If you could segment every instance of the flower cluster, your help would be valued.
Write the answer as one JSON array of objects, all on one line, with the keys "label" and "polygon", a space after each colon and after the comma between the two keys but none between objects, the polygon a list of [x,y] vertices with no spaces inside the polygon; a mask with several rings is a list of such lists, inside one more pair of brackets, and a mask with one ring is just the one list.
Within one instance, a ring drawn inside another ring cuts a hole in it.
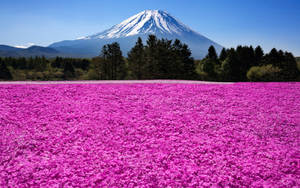
[{"label": "flower cluster", "polygon": [[300,83],[239,83],[226,85],[214,84],[148,84],[68,84],[46,85],[0,85],[0,187],[76,187],[195,187],[300,187]]}]

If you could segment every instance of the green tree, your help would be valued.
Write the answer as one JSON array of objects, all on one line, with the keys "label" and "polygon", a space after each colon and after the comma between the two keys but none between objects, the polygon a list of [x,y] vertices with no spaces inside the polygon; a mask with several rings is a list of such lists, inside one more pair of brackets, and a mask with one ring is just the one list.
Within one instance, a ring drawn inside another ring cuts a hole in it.
[{"label": "green tree", "polygon": [[219,66],[219,62],[217,54],[215,49],[214,46],[210,46],[208,50],[208,53],[206,57],[203,61],[203,66],[202,70],[207,73],[210,78],[210,80],[215,80],[217,76],[217,70]]},{"label": "green tree", "polygon": [[227,50],[224,48],[223,48],[220,54],[219,59],[220,61],[224,61],[226,59],[227,55]]},{"label": "green tree", "polygon": [[145,51],[143,43],[141,38],[139,37],[135,45],[130,51],[128,54],[129,71],[131,72],[131,75],[133,79],[142,79],[145,71]]},{"label": "green tree", "polygon": [[281,62],[282,62],[283,58],[282,55],[281,57],[282,53],[279,53],[276,48],[273,48],[269,53],[265,55],[264,60],[262,64],[265,65],[271,64],[275,66],[280,67]]},{"label": "green tree", "polygon": [[204,72],[206,72],[209,76],[213,78],[214,77],[216,76],[215,68],[216,64],[216,60],[210,59],[211,58],[207,58],[203,60],[203,68],[202,68]]},{"label": "green tree", "polygon": [[283,80],[288,81],[292,81],[296,80],[296,78],[300,76],[300,71],[299,71],[297,66],[297,62],[295,58],[292,53],[286,52],[285,52],[283,56],[284,56],[284,60],[283,61],[280,65],[280,67],[282,70],[281,76]]},{"label": "green tree", "polygon": [[208,50],[208,53],[207,58],[214,60],[217,60],[218,58],[218,56],[215,49],[213,45],[211,45]]},{"label": "green tree", "polygon": [[[191,51],[186,44],[182,44],[184,45],[179,45],[179,48],[177,53],[179,53],[179,59],[180,59],[182,63],[178,63],[179,67],[177,67],[180,71],[180,69],[182,70],[180,79],[194,79],[196,78],[195,65],[194,59],[190,56],[192,55]],[[180,65],[183,65],[183,68],[181,69]],[[173,46],[175,46],[176,41],[175,41]],[[179,43],[182,43],[179,41],[178,39]]]},{"label": "green tree", "polygon": [[51,63],[51,67],[56,68],[63,68],[63,64],[62,66],[64,59],[61,57],[56,57],[54,61]]},{"label": "green tree", "polygon": [[12,76],[8,68],[7,67],[6,63],[3,61],[2,62],[2,58],[0,58],[0,79],[3,80],[11,80],[12,78]]},{"label": "green tree", "polygon": [[248,71],[251,67],[255,65],[255,57],[254,50],[251,45],[250,47],[247,46],[238,46],[236,50],[236,55],[238,63],[236,65],[237,70],[236,74],[239,73],[238,80],[241,81],[246,81],[247,79],[246,75]]},{"label": "green tree", "polygon": [[158,55],[157,50],[158,52],[157,45],[157,39],[155,35],[149,35],[147,40],[147,44],[145,47],[145,75],[144,75],[146,79],[154,79],[155,77],[155,75],[158,71],[158,67],[159,67],[157,59],[158,59],[157,56]]},{"label": "green tree", "polygon": [[232,48],[228,51],[228,54],[227,58],[223,62],[221,67],[222,73],[222,80],[227,81],[239,81],[240,74],[239,73],[240,68],[239,67],[239,62],[237,58],[237,55],[234,49]]},{"label": "green tree", "polygon": [[31,56],[27,61],[27,63],[26,68],[30,70],[34,69],[34,60]]},{"label": "green tree", "polygon": [[126,68],[125,64],[119,44],[115,42],[116,43],[108,44],[103,46],[102,51],[100,57],[102,57],[105,62],[106,62],[105,65],[109,69],[108,78],[112,80],[117,80],[124,79],[126,76]]},{"label": "green tree", "polygon": [[255,61],[254,66],[257,66],[262,64],[263,56],[264,58],[264,53],[261,47],[259,46],[258,45],[255,49],[255,53],[254,51],[255,57]]},{"label": "green tree", "polygon": [[71,62],[67,61],[66,63],[65,61],[63,73],[64,73],[64,78],[67,79],[71,79],[75,77],[75,71],[73,66]]},{"label": "green tree", "polygon": [[155,57],[156,66],[156,70],[154,73],[154,78],[157,79],[171,79],[175,77],[176,77],[178,71],[177,66],[178,61],[174,61],[174,57],[172,51],[172,40],[162,39],[157,41],[157,49]]},{"label": "green tree", "polygon": [[108,65],[108,61],[103,59],[102,57],[96,57],[92,59],[88,73],[88,79],[93,80],[106,80],[111,79],[110,75],[110,71],[111,71],[109,66]]}]

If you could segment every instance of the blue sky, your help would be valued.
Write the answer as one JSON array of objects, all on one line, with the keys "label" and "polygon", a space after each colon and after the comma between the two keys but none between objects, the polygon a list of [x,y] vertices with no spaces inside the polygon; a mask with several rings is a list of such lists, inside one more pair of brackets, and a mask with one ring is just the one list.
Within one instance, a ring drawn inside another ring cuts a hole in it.
[{"label": "blue sky", "polygon": [[47,46],[54,42],[69,39],[74,39],[99,32],[112,26],[137,13],[146,9],[160,9],[166,11],[196,31],[222,45],[226,47],[234,47],[238,45],[261,45],[267,53],[273,47],[293,52],[295,55],[300,56],[300,0],[126,0],[44,0],[0,0],[0,44],[25,46],[33,43],[37,45]]}]

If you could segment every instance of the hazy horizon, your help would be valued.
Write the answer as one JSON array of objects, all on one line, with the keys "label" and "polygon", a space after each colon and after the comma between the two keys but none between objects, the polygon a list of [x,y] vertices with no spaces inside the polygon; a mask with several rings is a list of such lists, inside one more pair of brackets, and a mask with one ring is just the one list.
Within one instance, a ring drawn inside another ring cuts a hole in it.
[{"label": "hazy horizon", "polygon": [[274,0],[258,1],[258,0],[243,2],[235,0],[223,1],[216,0],[210,1],[191,1],[187,2],[179,1],[159,1],[155,0],[150,2],[133,0],[129,2],[115,1],[114,2],[89,0],[85,1],[51,1],[51,2],[32,0],[25,1],[17,0],[11,1],[5,0],[0,2],[1,7],[0,22],[3,28],[0,32],[0,44],[15,46],[28,46],[33,45],[47,46],[55,42],[63,40],[71,40],[100,32],[144,10],[153,9],[163,10],[169,13],[194,30],[222,45],[227,48],[234,47],[238,45],[261,45],[266,53],[274,47],[280,49],[291,52],[296,56],[300,56],[300,26],[298,23],[300,19],[299,11],[300,7],[300,2],[293,0],[282,1]]}]

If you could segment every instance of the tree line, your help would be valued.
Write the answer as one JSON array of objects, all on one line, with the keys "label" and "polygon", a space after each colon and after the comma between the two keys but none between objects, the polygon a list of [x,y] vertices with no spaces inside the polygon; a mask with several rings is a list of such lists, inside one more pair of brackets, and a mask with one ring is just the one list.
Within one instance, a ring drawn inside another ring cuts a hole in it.
[{"label": "tree line", "polygon": [[65,80],[80,79],[84,79],[84,76],[88,70],[90,65],[90,59],[85,59],[67,58],[57,57],[52,59],[48,59],[44,57],[19,58],[14,58],[10,57],[2,58],[0,56],[0,80]]},{"label": "tree line", "polygon": [[269,53],[265,54],[260,46],[257,46],[254,50],[252,46],[238,46],[235,50],[234,48],[228,49],[222,49],[220,55],[218,56],[213,46],[211,46],[208,51],[208,55],[202,60],[198,62],[197,68],[197,72],[205,79],[209,80],[222,81],[294,81],[299,80],[300,73],[298,68],[296,60],[292,53],[286,52],[273,48]]},{"label": "tree line", "polygon": [[126,59],[123,55],[118,43],[107,44],[103,46],[99,56],[91,59],[67,58],[57,57],[52,59],[48,59],[44,57],[20,58],[14,58],[10,57],[4,58],[0,58],[0,80],[115,80],[134,79],[138,80],[145,79],[174,79],[197,80],[224,81],[300,81],[299,71],[295,57],[291,53],[273,48],[270,52],[265,54],[259,45],[255,49],[251,46],[238,46],[237,48],[223,49],[219,55],[213,46],[209,47],[207,56],[201,60],[194,60],[191,55],[191,51],[187,45],[178,40],[158,39],[154,35],[150,35],[145,44],[139,37],[135,45],[129,52]]}]

